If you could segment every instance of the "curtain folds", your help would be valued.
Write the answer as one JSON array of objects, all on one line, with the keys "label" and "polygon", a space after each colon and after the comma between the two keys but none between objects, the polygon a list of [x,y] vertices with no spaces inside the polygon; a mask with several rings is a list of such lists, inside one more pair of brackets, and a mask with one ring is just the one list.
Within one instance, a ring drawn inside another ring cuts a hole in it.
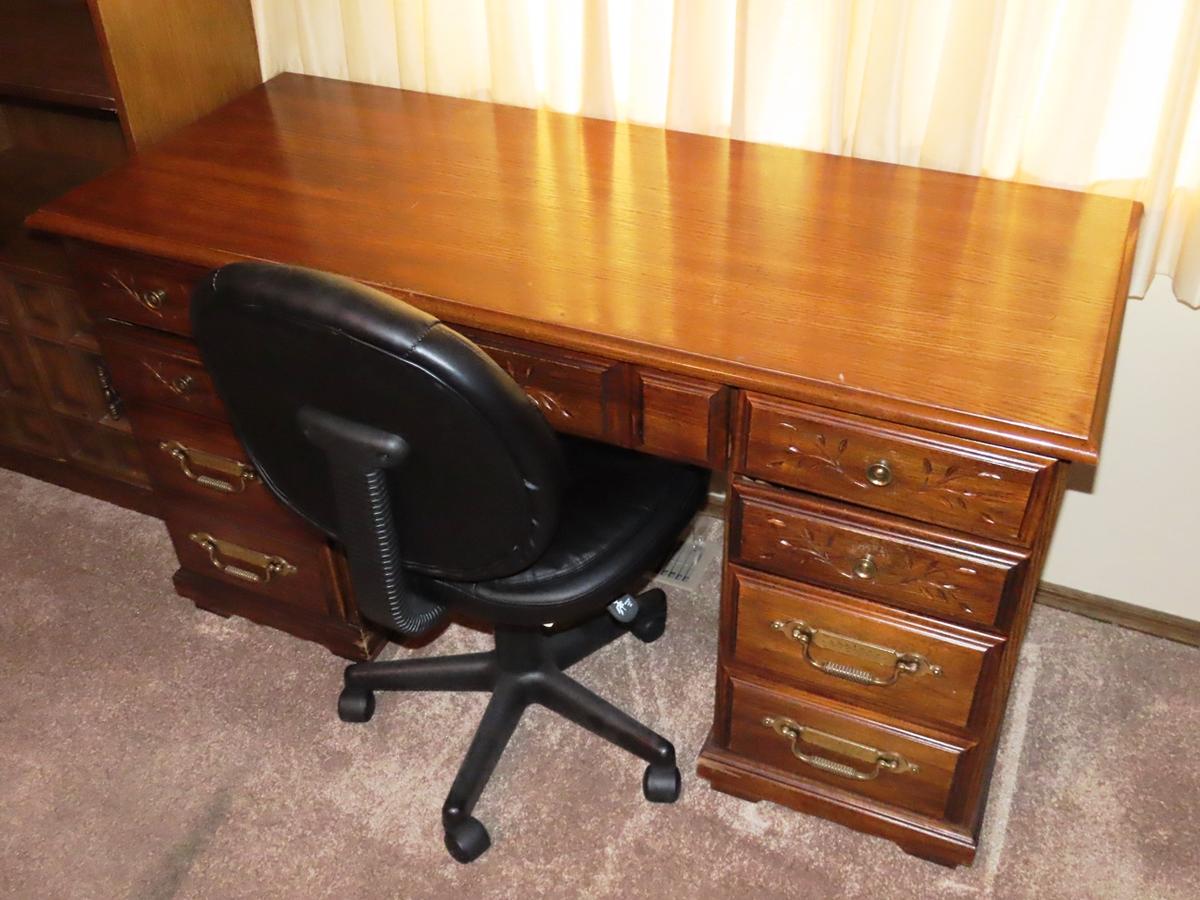
[{"label": "curtain folds", "polygon": [[1179,300],[1200,307],[1200,0],[252,0],[264,76],[284,70],[617,119],[748,140],[1139,198],[1146,205],[1131,290],[1140,297],[1157,271],[1171,276]]}]

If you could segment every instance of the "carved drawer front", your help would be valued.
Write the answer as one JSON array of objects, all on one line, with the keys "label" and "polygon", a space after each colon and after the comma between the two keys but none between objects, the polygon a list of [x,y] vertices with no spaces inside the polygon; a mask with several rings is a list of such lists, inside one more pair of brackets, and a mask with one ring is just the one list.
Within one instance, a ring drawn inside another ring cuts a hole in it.
[{"label": "carved drawer front", "polygon": [[735,454],[735,469],[755,477],[970,533],[1028,544],[1032,542],[1035,522],[1027,514],[1032,494],[1050,479],[1053,460],[866,419],[746,393],[740,400],[737,418],[742,436]]},{"label": "carved drawer front", "polygon": [[0,327],[0,399],[20,400],[29,403],[40,403],[40,395],[35,371],[24,341],[20,335]]},{"label": "carved drawer front", "polygon": [[102,349],[114,384],[125,401],[159,404],[227,422],[227,414],[211,380],[199,358],[197,349],[189,342],[163,335],[156,335],[124,326],[110,326],[100,331]]},{"label": "carved drawer front", "polygon": [[60,458],[64,457],[59,434],[51,414],[0,398],[0,444],[46,456]]},{"label": "carved drawer front", "polygon": [[803,688],[844,699],[862,706],[892,712],[902,717],[965,730],[983,710],[984,692],[976,692],[983,675],[996,669],[1003,639],[815,588],[731,566],[731,598],[736,614],[735,658],[741,664],[761,669]]},{"label": "carved drawer front", "polygon": [[291,607],[299,607],[320,615],[340,615],[334,563],[326,542],[319,537],[303,538],[293,533],[282,535],[266,528],[258,518],[232,515],[226,510],[160,496],[166,524],[181,566],[191,572],[260,594]]},{"label": "carved drawer front", "polygon": [[654,454],[723,469],[726,456],[728,409],[728,389],[724,386],[640,368],[636,373],[638,391],[634,409],[634,432],[635,446]]},{"label": "carved drawer front", "polygon": [[527,342],[504,338],[467,329],[459,329],[491,356],[523,389],[553,427],[567,433],[624,444],[628,444],[627,383],[626,367],[606,360]]},{"label": "carved drawer front", "polygon": [[213,505],[217,509],[254,518],[268,528],[283,533],[297,532],[303,537],[317,537],[317,531],[275,499],[248,460],[247,454],[229,426],[167,408],[133,403],[128,410],[152,483],[157,491],[190,501]]},{"label": "carved drawer front", "polygon": [[776,770],[786,778],[799,778],[819,782],[935,818],[947,818],[963,764],[973,744],[917,728],[801,692],[770,688],[733,678],[729,750]]},{"label": "carved drawer front", "polygon": [[739,562],[791,578],[801,579],[888,603],[960,621],[1005,627],[1012,604],[1005,602],[1015,595],[1026,555],[1006,548],[960,538],[773,489],[740,482],[733,484],[730,554]]},{"label": "carved drawer front", "polygon": [[153,258],[88,245],[74,247],[75,269],[78,275],[80,292],[85,306],[94,317],[138,324],[181,335],[190,335],[189,303],[192,284],[203,274],[203,270]]}]

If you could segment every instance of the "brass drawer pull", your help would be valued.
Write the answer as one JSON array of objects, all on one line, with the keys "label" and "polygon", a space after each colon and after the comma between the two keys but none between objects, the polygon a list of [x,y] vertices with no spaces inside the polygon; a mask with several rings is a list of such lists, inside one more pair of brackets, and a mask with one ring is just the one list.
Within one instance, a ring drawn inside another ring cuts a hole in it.
[{"label": "brass drawer pull", "polygon": [[[188,447],[177,441],[162,441],[159,445],[160,449],[177,461],[184,475],[190,480],[210,489],[225,493],[241,493],[249,482],[256,480],[257,476],[255,470],[245,463],[193,448]],[[212,475],[197,473],[196,468],[216,473],[225,478],[219,478]]]},{"label": "brass drawer pull", "polygon": [[[223,573],[243,580],[258,584],[267,584],[276,576],[288,576],[296,573],[297,568],[284,558],[251,550],[229,542],[218,539],[205,532],[197,532],[189,535],[190,539],[205,549],[213,566]],[[242,567],[251,565],[254,569]]]},{"label": "brass drawer pull", "polygon": [[[871,686],[887,686],[895,684],[901,674],[941,676],[943,669],[916,652],[903,652],[848,636],[814,627],[801,620],[776,620],[770,625],[773,630],[781,632],[801,644],[806,662],[823,673],[860,684]],[[868,670],[835,662],[815,659],[812,655],[813,648],[831,650],[860,658],[867,662],[890,667],[892,672],[886,678],[875,675]]]},{"label": "brass drawer pull", "polygon": [[[797,723],[789,718],[765,717],[761,723],[791,742],[791,752],[801,762],[828,773],[853,780],[866,781],[875,779],[883,772],[898,774],[919,772],[919,767],[896,752],[884,751]],[[797,747],[800,741],[870,765],[872,769],[864,771],[848,764],[804,752]]]},{"label": "brass drawer pull", "polygon": [[866,479],[872,485],[879,487],[887,487],[892,481],[893,476],[888,460],[880,460],[871,464],[866,467]]}]

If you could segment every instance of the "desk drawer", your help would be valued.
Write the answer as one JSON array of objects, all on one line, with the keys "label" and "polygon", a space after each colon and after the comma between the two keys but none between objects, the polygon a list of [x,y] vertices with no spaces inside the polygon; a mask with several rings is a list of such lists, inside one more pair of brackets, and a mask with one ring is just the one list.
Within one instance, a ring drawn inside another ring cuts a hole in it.
[{"label": "desk drawer", "polygon": [[277,501],[259,478],[240,443],[229,426],[166,408],[133,403],[128,410],[152,482],[157,490],[188,500],[212,505],[233,515],[250,516],[272,530],[283,532],[297,531],[306,536],[315,535],[316,531],[297,515]]},{"label": "desk drawer", "polygon": [[985,674],[996,671],[1003,639],[820,589],[733,567],[730,587],[736,620],[735,658],[741,664],[758,668],[803,688],[838,697],[866,707],[890,711],[902,717],[965,730],[982,707],[977,689]]},{"label": "desk drawer", "polygon": [[739,402],[738,419],[743,437],[735,455],[735,469],[755,477],[915,519],[984,536],[1029,544],[1033,523],[1027,513],[1035,488],[1049,481],[1053,460],[866,419],[746,393]]},{"label": "desk drawer", "polygon": [[101,347],[115,385],[126,401],[156,404],[226,422],[227,414],[214,386],[199,357],[197,348],[189,342],[124,326],[110,326],[100,330]]},{"label": "desk drawer", "polygon": [[670,374],[639,369],[636,374],[638,392],[636,396],[634,437],[636,446],[650,453],[712,467],[723,468],[727,453],[728,387]]},{"label": "desk drawer", "polygon": [[945,818],[971,744],[929,734],[894,720],[873,717],[862,711],[801,692],[763,686],[734,678],[731,687],[730,750],[772,768],[786,777],[798,777],[817,781],[935,818]]},{"label": "desk drawer", "polygon": [[496,361],[522,388],[554,428],[567,433],[628,445],[627,395],[628,378],[627,367],[602,359],[546,346],[478,332],[472,329],[459,329]]},{"label": "desk drawer", "polygon": [[189,303],[192,286],[204,270],[150,257],[124,253],[90,245],[77,245],[72,252],[83,303],[96,319],[104,318],[141,325],[181,335],[190,335]]},{"label": "desk drawer", "polygon": [[737,481],[731,487],[733,498],[730,553],[738,562],[790,578],[801,579],[887,603],[969,623],[1005,627],[1027,555],[999,546],[986,544],[868,514],[813,498]]},{"label": "desk drawer", "polygon": [[266,596],[282,604],[325,615],[340,615],[334,563],[326,542],[319,536],[305,537],[292,533],[281,535],[267,529],[262,521],[254,517],[233,516],[217,508],[176,500],[164,503],[164,518],[182,568]]}]

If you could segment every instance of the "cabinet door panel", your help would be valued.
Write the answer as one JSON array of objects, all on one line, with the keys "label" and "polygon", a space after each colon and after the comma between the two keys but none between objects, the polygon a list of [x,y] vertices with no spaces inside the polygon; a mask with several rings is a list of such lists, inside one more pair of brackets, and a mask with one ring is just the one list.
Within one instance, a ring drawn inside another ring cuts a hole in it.
[{"label": "cabinet door panel", "polygon": [[30,403],[40,403],[40,393],[32,360],[26,349],[26,343],[20,335],[0,328],[0,397]]}]

